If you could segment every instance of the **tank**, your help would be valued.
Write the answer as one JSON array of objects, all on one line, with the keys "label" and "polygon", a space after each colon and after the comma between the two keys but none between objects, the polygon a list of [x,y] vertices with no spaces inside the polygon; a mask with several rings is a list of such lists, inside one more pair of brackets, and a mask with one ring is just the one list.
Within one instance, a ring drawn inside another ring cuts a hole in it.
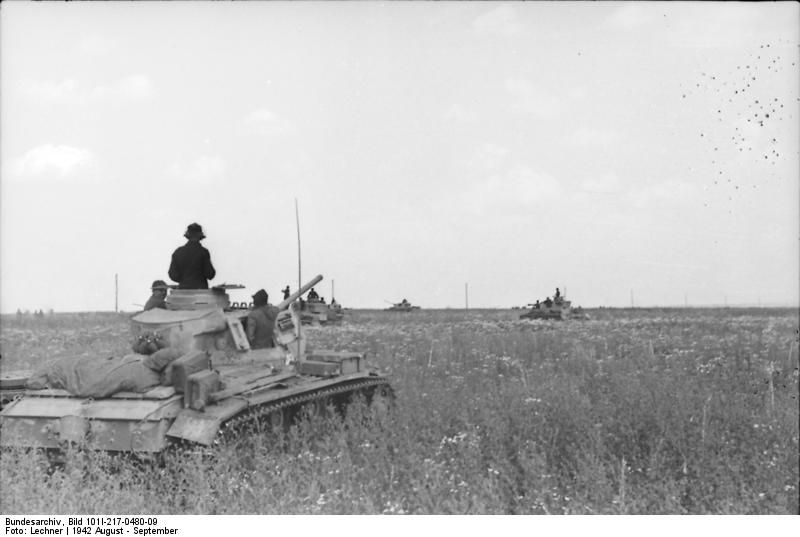
[{"label": "tank", "polygon": [[392,304],[393,305],[386,309],[386,311],[404,312],[408,312],[420,309],[420,306],[415,306],[410,303],[404,298],[401,302]]},{"label": "tank", "polygon": [[253,431],[286,426],[302,412],[317,413],[328,409],[330,404],[341,408],[357,396],[362,396],[370,403],[390,404],[394,396],[388,379],[368,363],[365,353],[334,351],[308,348],[300,326],[297,300],[323,277],[318,276],[278,305],[274,331],[275,347],[251,350],[246,336],[247,310],[231,308],[224,288],[192,292],[198,300],[189,300],[186,293],[177,293],[178,300],[167,300],[168,309],[147,310],[132,317],[132,331],[135,351],[130,360],[153,361],[159,356],[179,356],[160,371],[158,385],[137,391],[120,391],[104,397],[77,396],[65,389],[32,389],[32,378],[26,374],[6,375],[0,385],[0,397],[7,402],[0,413],[0,446],[42,448],[58,452],[68,445],[74,444],[111,452],[131,452],[142,456],[157,455],[175,444],[211,445],[226,432]]},{"label": "tank", "polygon": [[305,325],[321,325],[331,323],[338,323],[342,321],[344,316],[341,305],[334,301],[330,304],[326,303],[323,299],[315,298],[310,298],[300,301],[300,311],[299,311],[301,323]]},{"label": "tank", "polygon": [[527,305],[531,307],[520,315],[520,319],[566,320],[572,319],[579,320],[589,318],[583,311],[581,307],[572,308],[571,301],[566,299],[566,296],[560,294],[558,287],[553,298],[547,297],[542,301],[537,300],[536,303]]}]

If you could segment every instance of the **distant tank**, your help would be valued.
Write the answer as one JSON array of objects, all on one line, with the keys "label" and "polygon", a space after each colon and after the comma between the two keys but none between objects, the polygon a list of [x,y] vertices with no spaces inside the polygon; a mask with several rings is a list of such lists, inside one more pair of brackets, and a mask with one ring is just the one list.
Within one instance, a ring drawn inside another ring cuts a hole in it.
[{"label": "distant tank", "polygon": [[329,305],[323,299],[317,298],[313,299],[309,298],[300,302],[300,308],[299,313],[302,324],[309,325],[316,325],[341,322],[344,318],[343,307],[334,301]]},{"label": "distant tank", "polygon": [[167,309],[154,309],[140,313],[131,318],[135,352],[121,360],[153,376],[147,364],[171,356],[177,356],[156,375],[158,384],[136,391],[122,391],[100,397],[82,396],[61,387],[37,387],[35,375],[6,375],[0,383],[0,397],[8,402],[0,412],[0,446],[47,448],[58,452],[71,443],[110,452],[134,452],[143,456],[159,454],[175,443],[213,444],[224,433],[236,434],[284,426],[303,412],[323,412],[331,404],[341,408],[355,396],[364,396],[369,403],[391,404],[393,393],[387,378],[368,364],[364,353],[308,350],[301,329],[296,301],[323,277],[318,276],[279,304],[274,336],[275,347],[251,350],[246,336],[247,310],[232,309],[224,288],[187,291],[173,290],[167,301]]},{"label": "distant tank", "polygon": [[387,311],[408,312],[420,309],[420,306],[414,306],[410,303],[404,298],[401,302],[392,304],[393,305],[385,310]]},{"label": "distant tank", "polygon": [[580,307],[572,308],[571,301],[567,300],[565,296],[561,295],[558,287],[553,298],[547,297],[542,301],[537,300],[534,304],[529,304],[530,308],[524,313],[520,315],[520,319],[541,319],[548,320],[589,319]]}]

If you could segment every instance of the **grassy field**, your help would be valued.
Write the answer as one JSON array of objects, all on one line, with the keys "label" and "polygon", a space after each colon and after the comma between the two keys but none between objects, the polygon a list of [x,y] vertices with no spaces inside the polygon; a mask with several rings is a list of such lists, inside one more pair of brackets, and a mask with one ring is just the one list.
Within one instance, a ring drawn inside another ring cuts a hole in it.
[{"label": "grassy field", "polygon": [[[42,457],[9,450],[0,458],[0,512],[11,513],[292,514],[700,514],[798,514],[798,310],[756,309],[589,310],[592,320],[557,323],[518,320],[519,311],[421,311],[408,314],[373,311],[351,311],[342,326],[309,329],[309,338],[314,347],[368,351],[370,361],[390,376],[397,395],[396,411],[386,416],[358,404],[346,417],[307,420],[280,437],[254,438],[221,447],[213,458],[188,452],[171,453],[164,468],[143,465],[98,454],[71,454],[64,469],[50,473]],[[58,314],[42,318],[3,316],[0,331],[3,370],[31,368],[50,358],[86,353],[128,353],[128,316],[112,314]]]}]

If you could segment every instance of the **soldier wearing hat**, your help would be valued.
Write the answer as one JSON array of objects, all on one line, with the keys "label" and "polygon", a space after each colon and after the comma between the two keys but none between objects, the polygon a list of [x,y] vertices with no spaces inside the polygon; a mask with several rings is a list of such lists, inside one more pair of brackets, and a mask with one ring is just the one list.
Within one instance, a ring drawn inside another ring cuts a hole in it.
[{"label": "soldier wearing hat", "polygon": [[268,293],[263,289],[261,289],[252,296],[253,300],[253,309],[247,314],[246,329],[248,340],[252,349],[274,347],[273,335],[276,318],[279,310],[268,302]]},{"label": "soldier wearing hat", "polygon": [[144,307],[144,312],[155,308],[166,309],[166,305],[165,300],[167,295],[168,285],[162,280],[156,280],[152,283],[151,288],[152,293]]},{"label": "soldier wearing hat", "polygon": [[170,279],[178,283],[178,289],[208,289],[208,280],[213,279],[216,273],[211,261],[209,251],[200,244],[201,240],[205,238],[202,228],[199,224],[193,223],[188,226],[184,235],[187,239],[187,243],[174,251],[168,273]]}]

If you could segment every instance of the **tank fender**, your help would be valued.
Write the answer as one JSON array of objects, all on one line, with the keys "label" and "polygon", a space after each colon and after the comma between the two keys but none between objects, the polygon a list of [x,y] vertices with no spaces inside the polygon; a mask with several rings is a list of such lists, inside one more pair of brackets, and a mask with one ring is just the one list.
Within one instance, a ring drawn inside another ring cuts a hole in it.
[{"label": "tank fender", "polygon": [[182,410],[166,433],[168,437],[184,440],[208,446],[212,444],[220,428],[225,421],[248,406],[247,402],[239,398],[231,398],[214,405],[209,405],[202,411],[187,409]]}]

